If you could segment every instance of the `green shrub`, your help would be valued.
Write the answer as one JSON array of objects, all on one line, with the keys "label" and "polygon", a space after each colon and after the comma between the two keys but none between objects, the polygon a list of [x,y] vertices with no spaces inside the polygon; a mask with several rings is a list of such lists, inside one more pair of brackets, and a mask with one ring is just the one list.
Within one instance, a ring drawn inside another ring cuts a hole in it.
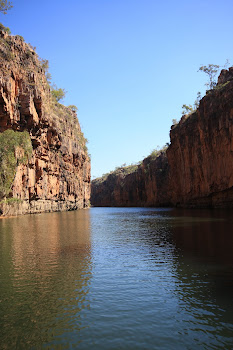
[{"label": "green shrub", "polygon": [[23,38],[24,37],[20,35],[16,35],[15,38],[17,38],[23,41],[24,43],[25,39]]},{"label": "green shrub", "polygon": [[66,94],[65,90],[61,88],[57,88],[57,86],[55,85],[53,85],[51,91],[51,93],[54,99],[58,102],[64,98]]},{"label": "green shrub", "polygon": [[77,106],[73,105],[69,105],[68,108],[70,108],[72,111],[77,113],[78,109]]},{"label": "green shrub", "polygon": [[21,203],[22,203],[22,200],[18,198],[5,198],[5,199],[0,201],[0,204],[4,203],[8,204]]},{"label": "green shrub", "polygon": [[31,140],[28,132],[15,132],[12,130],[7,130],[0,134],[0,199],[8,195],[10,191],[15,176],[16,170],[18,165],[26,163],[31,156],[32,150]]},{"label": "green shrub", "polygon": [[42,59],[40,60],[41,62],[41,66],[45,72],[48,71],[49,67],[49,61],[46,59]]},{"label": "green shrub", "polygon": [[182,106],[182,115],[189,114],[193,113],[194,111],[194,107],[193,109],[192,105],[188,105],[184,104]]},{"label": "green shrub", "polygon": [[5,60],[10,61],[14,59],[14,55],[12,51],[10,43],[12,41],[7,38],[0,38],[0,54],[1,58]]},{"label": "green shrub", "polygon": [[169,145],[167,142],[165,146],[164,144],[164,146],[160,148],[158,145],[157,148],[153,150],[152,151],[148,157],[146,158],[151,158],[152,160],[158,158],[162,153],[166,152],[167,149]]},{"label": "green shrub", "polygon": [[0,55],[3,56],[4,59],[8,61],[14,60],[14,56],[12,52],[8,49],[7,48],[4,50],[3,51],[0,47]]},{"label": "green shrub", "polygon": [[7,27],[5,27],[1,22],[0,24],[0,30],[3,31],[8,32],[6,33],[11,34],[11,30]]}]

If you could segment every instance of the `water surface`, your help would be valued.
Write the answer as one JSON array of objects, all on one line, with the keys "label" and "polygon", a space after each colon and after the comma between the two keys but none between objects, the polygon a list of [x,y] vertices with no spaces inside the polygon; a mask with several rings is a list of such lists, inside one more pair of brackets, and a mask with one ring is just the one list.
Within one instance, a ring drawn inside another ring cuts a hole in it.
[{"label": "water surface", "polygon": [[133,208],[92,208],[73,212],[32,215],[15,218],[1,219],[0,224],[0,349],[163,349],[233,349],[233,220],[232,211],[206,210],[189,210]]}]

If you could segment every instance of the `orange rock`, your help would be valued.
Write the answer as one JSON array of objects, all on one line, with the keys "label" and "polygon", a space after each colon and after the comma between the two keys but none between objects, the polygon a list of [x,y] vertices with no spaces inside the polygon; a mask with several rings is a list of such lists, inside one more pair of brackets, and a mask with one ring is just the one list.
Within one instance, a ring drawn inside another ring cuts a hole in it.
[{"label": "orange rock", "polygon": [[21,204],[14,205],[16,213],[11,213],[12,209],[8,208],[6,202],[0,209],[2,213],[18,214],[48,211],[69,210],[85,207],[89,205],[90,191],[90,160],[84,147],[82,134],[76,113],[64,106],[53,101],[50,93],[50,89],[46,79],[45,74],[36,53],[19,37],[4,35],[8,45],[4,45],[4,39],[0,44],[0,77],[0,133],[10,128],[19,131],[28,131],[32,140],[33,154],[27,165],[18,166],[12,188],[11,196],[22,200]]},{"label": "orange rock", "polygon": [[228,70],[223,70],[220,75],[216,89],[209,91],[201,101],[198,110],[189,116],[183,116],[178,124],[171,128],[170,135],[171,143],[167,150],[154,160],[150,157],[146,158],[143,162],[134,172],[128,174],[123,171],[113,173],[106,177],[92,181],[91,198],[91,204],[95,206],[163,206],[168,205],[188,207],[233,207],[233,67]]}]

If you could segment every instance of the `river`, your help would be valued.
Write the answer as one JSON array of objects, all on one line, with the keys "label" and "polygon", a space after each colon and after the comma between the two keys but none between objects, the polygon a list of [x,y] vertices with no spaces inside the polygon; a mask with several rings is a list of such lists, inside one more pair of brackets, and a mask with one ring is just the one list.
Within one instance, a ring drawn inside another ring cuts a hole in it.
[{"label": "river", "polygon": [[15,217],[0,220],[0,350],[29,349],[98,349],[102,350],[139,349],[233,349],[233,212],[225,210],[189,210],[161,208],[91,208],[86,210]]}]

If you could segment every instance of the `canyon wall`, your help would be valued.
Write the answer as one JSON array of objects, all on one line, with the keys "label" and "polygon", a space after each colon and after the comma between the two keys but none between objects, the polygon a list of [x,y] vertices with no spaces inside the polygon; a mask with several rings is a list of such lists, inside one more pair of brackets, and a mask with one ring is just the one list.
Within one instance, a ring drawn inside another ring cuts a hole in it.
[{"label": "canyon wall", "polygon": [[220,74],[216,88],[208,92],[205,97],[201,100],[198,110],[188,117],[182,117],[178,125],[172,127],[170,134],[171,144],[167,150],[167,154],[170,171],[170,176],[171,202],[176,205],[195,207],[233,207],[233,79],[233,67],[228,70],[223,70]]},{"label": "canyon wall", "polygon": [[154,159],[149,156],[137,167],[130,174],[126,174],[123,168],[104,177],[92,181],[91,204],[95,206],[167,206],[165,205],[188,207],[233,207],[233,67],[228,70],[222,70],[216,88],[207,92],[206,96],[200,101],[200,105],[194,113],[183,116],[178,124],[172,126],[170,133],[170,144],[168,148]]},{"label": "canyon wall", "polygon": [[93,180],[91,188],[91,204],[94,206],[160,206],[170,205],[170,202],[167,196],[169,183],[168,179],[169,175],[167,157],[165,152],[161,152],[157,157],[150,156],[144,159],[140,165],[131,167],[121,167],[107,176]]},{"label": "canyon wall", "polygon": [[89,206],[90,190],[90,161],[85,143],[85,139],[82,132],[75,112],[59,103],[52,97],[49,85],[45,75],[44,61],[40,60],[32,47],[24,42],[22,37],[9,35],[2,29],[0,36],[0,133],[10,129],[19,132],[29,132],[32,146],[32,152],[26,163],[18,164],[8,197],[1,200],[0,205],[0,215],[8,215],[78,209]]}]

